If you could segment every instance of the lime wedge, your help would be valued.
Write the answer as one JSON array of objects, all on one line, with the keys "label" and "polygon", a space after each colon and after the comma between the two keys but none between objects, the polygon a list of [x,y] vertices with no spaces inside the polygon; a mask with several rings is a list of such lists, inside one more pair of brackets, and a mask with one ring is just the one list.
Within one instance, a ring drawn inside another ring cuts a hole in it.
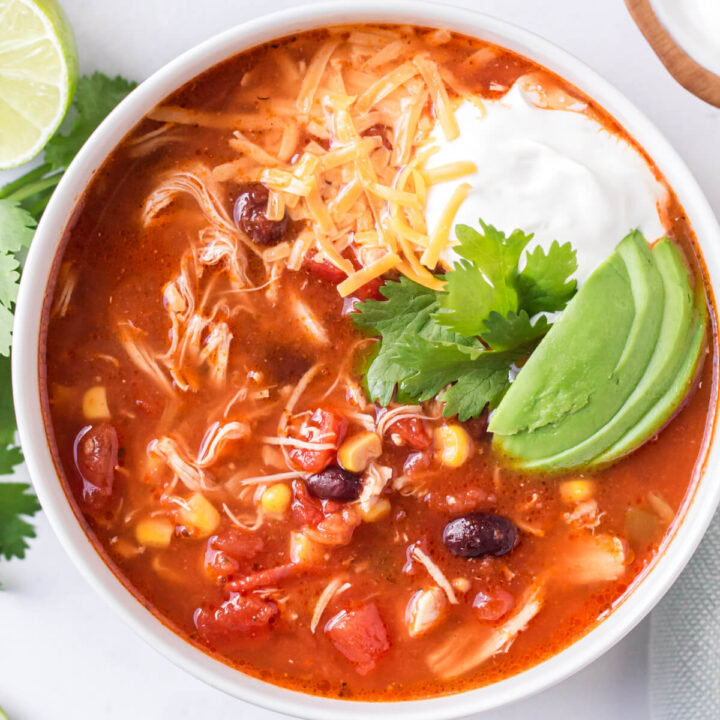
[{"label": "lime wedge", "polygon": [[60,124],[72,99],[77,79],[77,55],[73,33],[66,16],[54,0],[0,0],[0,101],[0,169],[5,169],[22,164],[38,154]]},{"label": "lime wedge", "polygon": [[7,715],[1,707],[0,708],[0,720],[9,720],[8,716]]}]

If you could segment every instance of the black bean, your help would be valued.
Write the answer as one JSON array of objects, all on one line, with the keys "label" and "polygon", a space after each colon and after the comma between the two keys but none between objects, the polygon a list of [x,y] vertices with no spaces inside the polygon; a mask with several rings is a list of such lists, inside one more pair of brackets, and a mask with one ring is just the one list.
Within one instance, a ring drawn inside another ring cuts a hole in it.
[{"label": "black bean", "polygon": [[519,535],[517,528],[513,522],[506,517],[490,513],[472,513],[453,520],[446,525],[443,534],[443,540],[447,548],[454,554],[461,557],[502,556],[511,551],[517,543]]},{"label": "black bean", "polygon": [[336,465],[330,465],[323,470],[311,476],[307,481],[308,489],[311,495],[319,498],[340,501],[350,501],[358,498],[362,489],[360,476]]},{"label": "black bean", "polygon": [[289,217],[286,212],[281,221],[274,221],[267,218],[266,213],[269,193],[268,189],[259,183],[251,183],[243,185],[234,205],[234,219],[239,228],[244,232],[255,242],[262,245],[270,246],[275,245],[282,241],[288,229],[289,223]]}]

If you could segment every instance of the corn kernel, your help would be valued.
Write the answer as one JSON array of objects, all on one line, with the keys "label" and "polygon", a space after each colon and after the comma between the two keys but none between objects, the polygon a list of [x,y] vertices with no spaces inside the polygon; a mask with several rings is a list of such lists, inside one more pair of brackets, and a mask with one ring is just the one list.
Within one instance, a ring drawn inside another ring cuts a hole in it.
[{"label": "corn kernel", "polygon": [[473,448],[472,442],[469,436],[462,426],[455,424],[450,424],[437,427],[434,431],[435,452],[442,465],[452,468],[457,468],[464,464],[469,458]]},{"label": "corn kernel", "polygon": [[325,559],[325,548],[311,539],[301,532],[292,532],[290,542],[290,559],[292,563],[307,564],[321,564]]},{"label": "corn kernel", "polygon": [[106,387],[98,385],[90,388],[84,393],[82,401],[82,410],[86,419],[91,420],[109,420],[111,416],[107,400]]},{"label": "corn kernel", "polygon": [[376,522],[381,520],[388,516],[391,510],[391,503],[387,498],[381,497],[374,504],[368,508],[359,507],[359,513],[362,520],[369,523]]},{"label": "corn kernel", "polygon": [[339,464],[346,469],[356,473],[363,472],[367,467],[371,460],[378,458],[382,453],[382,440],[378,434],[374,432],[363,432],[354,435],[344,441],[338,450],[337,456]]},{"label": "corn kernel", "polygon": [[267,488],[263,493],[261,499],[261,505],[264,511],[271,516],[282,517],[289,509],[292,497],[292,493],[289,487],[282,483],[277,483]]},{"label": "corn kernel", "polygon": [[593,481],[584,479],[563,480],[559,485],[559,491],[562,501],[568,504],[574,504],[588,500],[593,497],[595,490],[595,484]]},{"label": "corn kernel", "polygon": [[138,522],[135,528],[135,532],[136,538],[139,544],[146,547],[163,548],[169,545],[173,535],[175,526],[169,519],[162,517],[149,517]]},{"label": "corn kernel", "polygon": [[181,523],[191,530],[195,537],[204,537],[213,533],[217,528],[220,522],[220,515],[214,506],[200,493],[195,493],[186,500],[188,508],[182,507],[178,509],[178,518]]}]

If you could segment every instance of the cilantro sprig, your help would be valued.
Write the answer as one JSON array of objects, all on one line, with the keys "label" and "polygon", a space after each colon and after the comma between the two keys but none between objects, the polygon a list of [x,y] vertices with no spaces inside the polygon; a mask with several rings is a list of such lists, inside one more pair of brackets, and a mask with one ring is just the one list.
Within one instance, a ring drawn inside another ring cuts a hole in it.
[{"label": "cilantro sprig", "polygon": [[15,557],[22,559],[25,555],[25,550],[28,549],[27,539],[36,537],[34,527],[25,519],[30,517],[40,510],[40,506],[36,498],[32,493],[27,483],[0,483],[0,556],[9,560]]},{"label": "cilantro sprig", "polygon": [[400,402],[423,402],[435,397],[445,403],[443,414],[465,420],[480,414],[486,406],[495,407],[507,389],[511,367],[528,354],[552,326],[545,313],[562,310],[576,292],[576,281],[570,278],[577,268],[576,253],[569,243],[561,245],[554,241],[547,251],[539,247],[526,253],[524,267],[520,269],[522,255],[533,236],[517,230],[508,235],[481,221],[479,231],[463,224],[457,227],[459,262],[442,277],[447,282],[443,291],[433,291],[402,277],[397,281],[389,281],[379,290],[386,300],[368,300],[357,305],[353,318],[357,326],[382,338],[379,346],[369,358],[364,375],[366,391],[371,400],[387,405],[394,399]]},{"label": "cilantro sprig", "polygon": [[98,72],[79,78],[70,116],[65,124],[65,129],[52,137],[46,146],[43,163],[0,189],[0,475],[10,473],[13,467],[22,461],[22,455],[14,440],[16,427],[12,403],[9,356],[11,346],[13,315],[24,254],[31,243],[36,225],[64,171],[86,140],[108,113],[135,87],[135,83],[118,76],[113,78]]}]

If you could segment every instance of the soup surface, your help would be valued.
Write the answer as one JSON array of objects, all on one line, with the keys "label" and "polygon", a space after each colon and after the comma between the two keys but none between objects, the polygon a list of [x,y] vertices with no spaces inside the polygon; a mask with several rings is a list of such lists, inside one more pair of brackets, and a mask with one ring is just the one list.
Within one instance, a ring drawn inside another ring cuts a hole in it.
[{"label": "soup surface", "polygon": [[[392,388],[384,399],[372,388],[378,338],[359,323],[359,301],[386,301],[382,283],[398,279],[440,294],[453,269],[452,211],[475,196],[463,177],[484,170],[472,155],[432,169],[432,147],[457,137],[454,114],[463,103],[475,106],[479,124],[512,92],[521,92],[531,110],[598,125],[646,182],[650,218],[622,218],[623,233],[635,222],[655,242],[664,231],[683,252],[701,289],[703,281],[691,229],[672,192],[630,138],[589,98],[531,61],[495,46],[437,29],[361,26],[300,34],[238,55],[190,82],[144,119],[116,149],[92,182],[67,231],[48,302],[45,352],[47,423],[68,495],[92,539],[121,580],[168,625],[197,645],[247,674],[306,692],[350,699],[408,699],[462,691],[517,674],[565,648],[610,613],[656,557],[700,470],[714,396],[714,339],[709,337],[697,381],[670,423],[647,444],[605,469],[533,475],[515,470],[492,448],[487,409],[449,412],[437,390],[421,400]],[[563,211],[539,184],[527,196],[551,224]],[[452,183],[438,215],[431,223],[425,212],[442,183]],[[495,201],[523,211],[510,176]],[[610,255],[618,235],[599,254]],[[520,352],[511,373],[525,362]]]}]

